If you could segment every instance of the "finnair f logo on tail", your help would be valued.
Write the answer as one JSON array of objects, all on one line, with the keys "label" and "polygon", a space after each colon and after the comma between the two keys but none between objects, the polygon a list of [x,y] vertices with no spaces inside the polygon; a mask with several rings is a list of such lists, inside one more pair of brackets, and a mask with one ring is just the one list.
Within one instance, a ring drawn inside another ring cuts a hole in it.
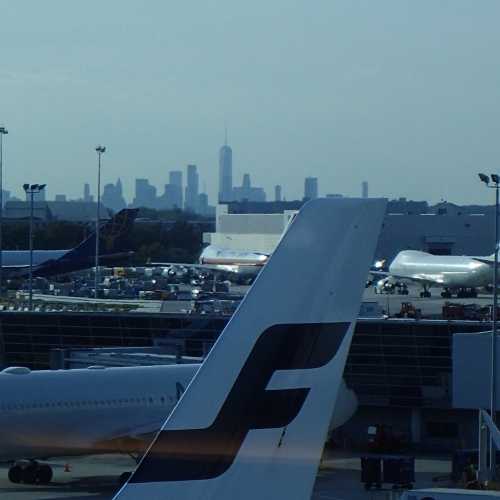
[{"label": "finnair f logo on tail", "polygon": [[280,428],[289,425],[298,415],[309,393],[309,388],[266,390],[274,372],[280,370],[297,370],[317,368],[327,364],[336,354],[348,330],[349,323],[318,324],[275,325],[264,331],[255,344],[212,425],[206,428],[162,431],[130,480],[131,483],[214,479],[224,473],[233,463],[248,432],[253,429]]}]

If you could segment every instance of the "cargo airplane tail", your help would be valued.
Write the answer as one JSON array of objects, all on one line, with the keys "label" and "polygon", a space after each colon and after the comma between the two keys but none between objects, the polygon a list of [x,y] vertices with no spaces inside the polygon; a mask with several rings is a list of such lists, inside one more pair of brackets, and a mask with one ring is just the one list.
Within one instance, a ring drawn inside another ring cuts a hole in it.
[{"label": "cargo airplane tail", "polygon": [[[345,199],[341,200],[317,199],[306,204],[292,223],[171,414],[167,419],[135,471],[117,494],[114,500],[147,499],[206,500],[242,500],[271,499],[304,500],[310,498],[330,421],[337,397],[360,303],[366,275],[373,256],[385,209],[384,200]],[[297,262],[310,262],[311,266],[297,266]]]},{"label": "cargo airplane tail", "polygon": [[[91,235],[74,248],[65,250],[34,250],[33,255],[33,276],[44,277],[86,269],[94,266],[95,261],[96,233],[92,231]],[[131,229],[139,209],[123,209],[100,226],[100,242],[99,249],[101,265],[112,265],[121,262],[132,254],[125,250],[125,239]],[[29,273],[29,264],[30,252],[25,250],[8,251],[3,251],[3,263],[2,270],[8,277],[23,277]]]}]

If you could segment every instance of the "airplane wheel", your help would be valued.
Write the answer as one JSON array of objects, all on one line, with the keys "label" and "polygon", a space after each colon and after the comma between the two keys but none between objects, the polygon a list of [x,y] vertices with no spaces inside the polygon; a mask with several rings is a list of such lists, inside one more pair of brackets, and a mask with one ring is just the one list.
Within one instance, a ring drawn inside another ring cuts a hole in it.
[{"label": "airplane wheel", "polygon": [[44,465],[40,465],[37,469],[36,476],[36,481],[40,484],[49,484],[51,481],[53,476],[53,472],[51,467],[49,465],[43,464]]},{"label": "airplane wheel", "polygon": [[21,483],[21,482],[23,478],[23,471],[22,467],[18,465],[11,466],[8,472],[8,477],[11,482],[16,484]]},{"label": "airplane wheel", "polygon": [[132,474],[131,472],[124,472],[119,476],[118,483],[121,488],[128,480]]},{"label": "airplane wheel", "polygon": [[34,463],[30,463],[29,465],[25,467],[22,471],[22,481],[26,484],[36,484],[38,466]]}]

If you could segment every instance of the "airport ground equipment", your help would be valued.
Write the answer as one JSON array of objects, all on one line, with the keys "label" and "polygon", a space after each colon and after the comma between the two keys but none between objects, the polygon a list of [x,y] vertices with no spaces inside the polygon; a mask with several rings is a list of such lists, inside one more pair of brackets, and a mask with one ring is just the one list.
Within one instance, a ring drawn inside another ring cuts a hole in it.
[{"label": "airport ground equipment", "polygon": [[385,455],[369,455],[361,457],[361,481],[364,485],[365,489],[369,490],[374,486],[379,490],[384,483],[391,485],[393,489],[411,489],[415,480],[415,458],[411,456]]},{"label": "airport ground equipment", "polygon": [[482,307],[476,303],[467,304],[446,302],[442,309],[442,317],[446,320],[488,320],[490,316],[490,309],[488,306]]},{"label": "airport ground equipment", "polygon": [[422,314],[421,309],[415,308],[411,302],[402,302],[400,312],[395,315],[395,317],[399,318],[403,318],[420,319]]},{"label": "airport ground equipment", "polygon": [[367,447],[369,452],[374,453],[390,453],[399,452],[405,448],[406,440],[403,434],[394,430],[392,426],[377,424],[368,427],[367,431],[368,443]]}]

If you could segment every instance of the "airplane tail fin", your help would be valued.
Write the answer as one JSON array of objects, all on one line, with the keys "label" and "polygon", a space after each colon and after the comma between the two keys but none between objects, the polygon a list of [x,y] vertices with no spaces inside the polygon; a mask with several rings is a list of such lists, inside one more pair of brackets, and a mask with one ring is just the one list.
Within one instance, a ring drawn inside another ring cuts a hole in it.
[{"label": "airplane tail fin", "polygon": [[[101,256],[118,253],[124,251],[124,241],[130,230],[137,216],[138,209],[123,209],[116,214],[109,220],[102,224],[100,228],[100,244],[99,248]],[[92,232],[92,234],[64,256],[67,258],[79,258],[93,257],[95,253],[96,232]]]},{"label": "airplane tail fin", "polygon": [[[100,256],[102,264],[108,264],[120,261],[129,256],[130,252],[126,252],[126,245],[125,240],[130,231],[138,212],[138,209],[123,209],[100,227]],[[56,274],[62,274],[88,268],[94,266],[96,235],[94,231],[89,237],[57,259],[46,261],[35,268],[34,273],[35,276],[48,276]]]},{"label": "airplane tail fin", "polygon": [[148,499],[204,500],[309,499],[338,393],[366,278],[373,256],[385,209],[385,201],[373,199],[316,199],[304,205],[243,300],[129,480],[115,496],[115,500]]}]

